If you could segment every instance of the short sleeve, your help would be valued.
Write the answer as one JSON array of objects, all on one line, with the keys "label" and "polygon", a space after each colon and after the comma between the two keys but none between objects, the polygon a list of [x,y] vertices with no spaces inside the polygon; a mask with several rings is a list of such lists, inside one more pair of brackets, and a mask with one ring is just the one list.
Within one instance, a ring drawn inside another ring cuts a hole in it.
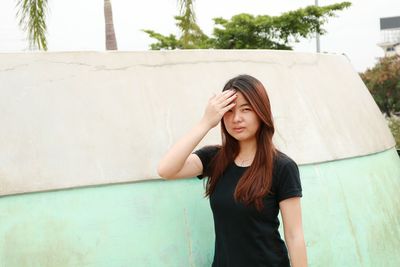
[{"label": "short sleeve", "polygon": [[193,154],[196,154],[200,159],[202,163],[203,168],[203,172],[202,174],[197,176],[200,180],[201,179],[209,175],[210,167],[210,165],[213,159],[219,150],[220,147],[218,146],[206,146],[202,148],[193,152]]},{"label": "short sleeve", "polygon": [[278,182],[277,195],[278,202],[293,197],[302,197],[302,190],[299,171],[297,164],[291,159],[286,162],[281,171],[278,178]]}]

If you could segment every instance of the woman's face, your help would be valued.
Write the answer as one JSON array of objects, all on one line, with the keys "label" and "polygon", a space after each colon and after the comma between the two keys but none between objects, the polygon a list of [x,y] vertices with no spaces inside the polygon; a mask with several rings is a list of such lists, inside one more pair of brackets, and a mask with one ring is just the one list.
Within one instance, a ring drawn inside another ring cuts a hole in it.
[{"label": "woman's face", "polygon": [[260,119],[253,110],[249,102],[245,98],[241,92],[237,92],[236,105],[230,110],[225,113],[223,117],[223,121],[225,125],[227,132],[234,138],[239,141],[256,141],[256,134],[260,126]]}]

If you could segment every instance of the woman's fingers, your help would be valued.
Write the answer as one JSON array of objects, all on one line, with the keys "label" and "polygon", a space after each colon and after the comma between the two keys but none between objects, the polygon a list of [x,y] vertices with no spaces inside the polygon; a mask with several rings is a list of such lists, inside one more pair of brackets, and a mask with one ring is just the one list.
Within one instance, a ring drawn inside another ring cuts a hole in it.
[{"label": "woman's fingers", "polygon": [[217,98],[218,101],[223,101],[227,98],[228,98],[236,93],[236,91],[234,90],[227,90],[223,92],[218,95]]},{"label": "woman's fingers", "polygon": [[[236,91],[234,90],[229,90],[225,91],[216,96],[214,100],[216,105],[224,107],[225,106],[231,102],[233,100],[232,97],[236,97],[235,95]],[[229,98],[230,100],[230,101],[228,100]]]},{"label": "woman's fingers", "polygon": [[234,90],[227,90],[217,95],[213,95],[209,100],[209,102],[206,108],[203,118],[211,127],[215,127],[219,122],[227,111],[231,109],[235,104],[234,102],[237,97],[236,91]]},{"label": "woman's fingers", "polygon": [[223,108],[228,105],[232,102],[238,97],[236,96],[238,95],[234,94],[224,100],[221,104],[221,105]]},{"label": "woman's fingers", "polygon": [[236,105],[236,102],[232,102],[232,103],[228,105],[221,109],[223,110],[221,110],[223,113],[224,114],[231,109]]}]

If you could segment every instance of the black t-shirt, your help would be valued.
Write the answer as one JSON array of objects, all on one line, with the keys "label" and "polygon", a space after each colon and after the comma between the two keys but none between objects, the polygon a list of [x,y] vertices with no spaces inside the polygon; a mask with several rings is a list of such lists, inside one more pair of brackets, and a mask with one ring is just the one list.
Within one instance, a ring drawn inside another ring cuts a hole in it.
[{"label": "black t-shirt", "polygon": [[[215,233],[215,252],[212,267],[290,267],[287,249],[284,242],[280,236],[278,229],[280,223],[278,219],[279,207],[279,202],[287,198],[303,196],[297,164],[290,158],[282,152],[278,152],[274,165],[271,192],[263,200],[264,208],[260,213],[253,205],[247,206],[234,200],[234,193],[237,183],[248,167],[239,167],[233,161],[219,178],[214,191],[210,196],[210,205],[213,213]],[[201,159],[203,166],[203,174],[207,176],[211,161],[218,151],[218,147],[208,146],[194,152]],[[204,175],[198,175],[201,180]]]}]

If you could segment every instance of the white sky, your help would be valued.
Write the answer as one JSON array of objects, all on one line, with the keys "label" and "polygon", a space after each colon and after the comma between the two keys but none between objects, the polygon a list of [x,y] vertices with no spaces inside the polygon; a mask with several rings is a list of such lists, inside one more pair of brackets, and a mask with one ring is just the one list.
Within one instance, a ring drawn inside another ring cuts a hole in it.
[{"label": "white sky", "polygon": [[[381,36],[379,26],[379,17],[400,16],[400,0],[353,0],[351,8],[337,12],[338,17],[330,19],[324,28],[329,32],[321,38],[321,51],[340,54],[345,53],[348,57],[357,71],[363,71],[375,64],[377,57],[383,56],[383,50],[375,44],[381,42]],[[48,26],[48,45],[49,51],[79,51],[86,50],[105,51],[103,0],[48,0],[49,5]],[[129,51],[134,50],[148,50],[150,43],[155,42],[140,29],[150,29],[163,34],[178,33],[173,16],[178,14],[177,0],[112,0],[114,23],[119,50]],[[314,4],[316,0],[195,0],[195,10],[198,23],[205,33],[211,35],[214,24],[212,18],[218,17],[229,18],[233,15],[241,13],[278,15],[284,12]],[[24,33],[18,28],[15,6],[18,0],[0,0],[0,52],[23,51],[28,50],[28,43]],[[295,51],[310,52],[315,52],[315,39],[309,40],[303,39],[293,47]],[[328,0],[319,0],[319,6],[340,2]]]}]

